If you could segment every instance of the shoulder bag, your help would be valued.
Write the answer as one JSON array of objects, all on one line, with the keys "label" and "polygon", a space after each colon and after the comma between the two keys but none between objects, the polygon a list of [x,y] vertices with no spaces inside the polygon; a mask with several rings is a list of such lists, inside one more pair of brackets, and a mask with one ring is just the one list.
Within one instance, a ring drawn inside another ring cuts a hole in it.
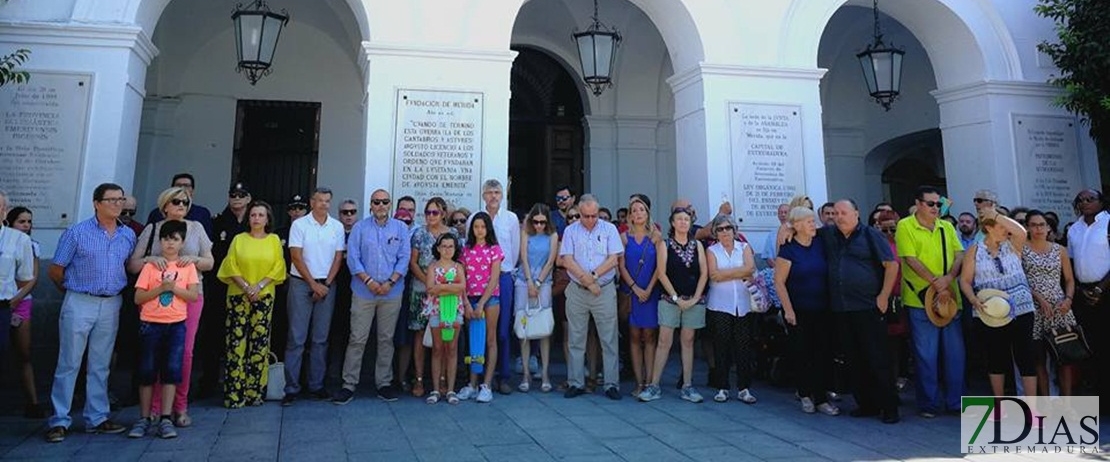
[{"label": "shoulder bag", "polygon": [[540,307],[538,298],[529,298],[527,307],[523,310],[516,313],[514,324],[514,332],[519,339],[526,340],[533,340],[549,337],[552,333],[554,325],[554,319],[551,307]]},{"label": "shoulder bag", "polygon": [[281,400],[285,395],[284,389],[285,385],[285,372],[284,363],[280,361],[276,354],[272,350],[269,354],[270,363],[268,364],[267,371],[266,400],[273,401]]},{"label": "shoulder bag", "polygon": [[1048,330],[1043,337],[1047,347],[1054,359],[1061,365],[1069,365],[1079,363],[1091,358],[1092,352],[1082,329],[1078,324],[1060,329],[1053,328]]}]

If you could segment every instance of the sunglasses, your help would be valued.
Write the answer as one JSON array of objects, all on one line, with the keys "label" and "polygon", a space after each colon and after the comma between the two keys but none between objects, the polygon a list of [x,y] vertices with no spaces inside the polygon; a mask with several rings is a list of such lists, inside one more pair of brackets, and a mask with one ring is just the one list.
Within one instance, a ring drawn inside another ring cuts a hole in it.
[{"label": "sunglasses", "polygon": [[978,204],[986,202],[994,202],[992,201],[987,199],[981,198],[974,198],[973,201],[974,203]]},{"label": "sunglasses", "polygon": [[459,218],[461,219],[455,219],[450,221],[451,226],[455,226],[466,223],[466,218]]},{"label": "sunglasses", "polygon": [[440,210],[436,210],[432,209],[434,210],[427,210],[423,213],[427,216],[438,216],[442,215],[443,212]]},{"label": "sunglasses", "polygon": [[1096,202],[1100,200],[1098,197],[1090,196],[1085,196],[1083,197],[1078,197],[1076,200],[1077,203],[1092,203]]},{"label": "sunglasses", "polygon": [[715,231],[719,233],[719,232],[732,231],[736,228],[735,227],[730,225],[725,225],[727,226],[722,226],[718,227]]},{"label": "sunglasses", "polygon": [[249,193],[243,192],[234,192],[229,194],[229,197],[233,199],[240,199],[249,197]]},{"label": "sunglasses", "polygon": [[138,212],[134,209],[123,209],[121,212],[122,215],[133,216]]},{"label": "sunglasses", "polygon": [[532,221],[533,225],[542,225],[547,226],[545,225],[549,222],[546,219],[542,220],[537,220],[533,219]]},{"label": "sunglasses", "polygon": [[289,210],[306,210],[307,208],[305,205],[297,204],[293,205],[291,205],[286,208]]},{"label": "sunglasses", "polygon": [[896,228],[892,227],[882,227],[884,228],[880,228],[880,231],[886,234],[895,234],[896,230]]},{"label": "sunglasses", "polygon": [[582,216],[578,214],[569,214],[571,215],[567,215],[567,217],[568,221],[572,221],[577,220]]},{"label": "sunglasses", "polygon": [[672,209],[672,213],[684,212],[688,214],[692,213],[692,207],[676,207]]},{"label": "sunglasses", "polygon": [[928,207],[933,208],[937,208],[941,205],[941,201],[930,201],[922,200],[921,203]]},{"label": "sunglasses", "polygon": [[390,203],[390,199],[375,199],[371,200],[372,205],[376,206],[380,206],[387,205]]},{"label": "sunglasses", "polygon": [[571,196],[556,195],[555,198],[557,202],[561,202],[570,199]]},{"label": "sunglasses", "polygon": [[183,206],[187,207],[191,204],[190,200],[186,199],[171,199],[170,203],[175,206]]},{"label": "sunglasses", "polygon": [[357,214],[357,210],[353,209],[348,209],[350,210],[341,210],[338,212],[342,215],[349,216],[355,215]]}]

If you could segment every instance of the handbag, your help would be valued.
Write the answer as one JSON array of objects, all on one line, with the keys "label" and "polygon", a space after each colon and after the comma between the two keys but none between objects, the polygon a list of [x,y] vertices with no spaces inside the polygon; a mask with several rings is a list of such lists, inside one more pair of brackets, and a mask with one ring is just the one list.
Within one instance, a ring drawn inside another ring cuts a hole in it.
[{"label": "handbag", "polygon": [[514,323],[514,332],[519,339],[526,340],[531,340],[549,337],[552,333],[554,325],[554,319],[551,307],[540,307],[538,298],[532,299],[531,297],[528,302],[528,306],[523,310],[517,313]]},{"label": "handbag", "polygon": [[1086,339],[1082,329],[1078,324],[1060,329],[1055,328],[1049,329],[1044,339],[1048,349],[1059,365],[1072,365],[1086,360],[1091,357],[1092,351]]},{"label": "handbag", "polygon": [[744,281],[749,294],[751,311],[757,313],[765,313],[769,311],[771,305],[770,300],[763,278],[754,276]]},{"label": "handbag", "polygon": [[285,395],[284,389],[285,387],[285,370],[284,363],[280,361],[275,353],[271,351],[269,354],[270,360],[267,370],[268,381],[266,387],[266,400],[273,401],[281,400]]},{"label": "handbag", "polygon": [[430,324],[424,330],[422,341],[423,346],[427,348],[433,348],[433,339]]}]

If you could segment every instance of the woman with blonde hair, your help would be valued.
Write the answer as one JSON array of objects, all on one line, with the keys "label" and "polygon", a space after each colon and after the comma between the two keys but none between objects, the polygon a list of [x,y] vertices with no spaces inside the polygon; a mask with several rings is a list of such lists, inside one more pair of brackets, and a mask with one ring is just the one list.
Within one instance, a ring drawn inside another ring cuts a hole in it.
[{"label": "woman with blonde hair", "polygon": [[[554,224],[551,220],[551,209],[544,204],[536,203],[525,217],[520,247],[520,266],[515,283],[514,309],[516,317],[525,316],[525,311],[533,307],[542,310],[552,310],[552,276],[557,255],[559,238]],[[550,355],[550,336],[540,339],[541,377],[541,392],[550,392],[552,387],[548,372]],[[530,389],[532,377],[529,360],[522,360],[523,376],[518,390],[527,393]],[[521,358],[530,358],[530,339],[520,339]]]},{"label": "woman with blonde hair", "polygon": [[656,337],[659,325],[658,318],[659,289],[657,284],[658,278],[655,270],[657,263],[656,247],[661,238],[652,221],[649,206],[641,199],[635,196],[630,200],[627,218],[628,230],[620,235],[625,251],[619,257],[618,267],[623,292],[617,297],[627,299],[630,340],[630,355],[633,371],[637,381],[633,396],[638,396],[648,384],[653,374],[653,367],[655,359]]}]

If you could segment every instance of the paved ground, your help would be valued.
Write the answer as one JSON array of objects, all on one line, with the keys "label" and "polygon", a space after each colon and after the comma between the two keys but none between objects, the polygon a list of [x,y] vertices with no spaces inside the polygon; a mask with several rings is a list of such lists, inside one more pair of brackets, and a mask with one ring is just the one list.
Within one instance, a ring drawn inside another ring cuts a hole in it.
[{"label": "paved ground", "polygon": [[[673,388],[666,390],[664,399],[651,403],[638,403],[628,396],[616,403],[599,394],[564,400],[560,392],[496,395],[493,404],[480,405],[472,401],[454,407],[443,402],[432,407],[410,396],[389,404],[362,390],[348,406],[338,406],[325,402],[300,401],[286,409],[273,402],[260,407],[228,411],[212,400],[193,404],[194,427],[181,430],[177,440],[128,439],[120,435],[86,435],[77,428],[63,444],[44,443],[42,423],[8,415],[0,416],[0,460],[88,460],[102,462],[181,460],[231,460],[334,461],[338,460],[433,461],[509,460],[518,462],[548,460],[587,461],[651,460],[775,460],[786,461],[831,460],[871,461],[886,460],[937,460],[961,458],[958,447],[959,420],[951,416],[927,420],[914,416],[911,408],[903,406],[903,423],[885,426],[876,420],[802,414],[789,390],[758,384],[754,389],[761,401],[752,407],[739,402],[690,404],[679,399]],[[136,407],[121,410],[116,421],[128,425],[138,416]],[[1110,460],[1104,453],[1096,457],[1060,456],[1040,460]],[[1007,461],[1027,459],[1013,455],[970,458]],[[673,383],[677,367],[673,360],[663,383]],[[1108,425],[1101,425],[1102,442],[1108,442]]]}]

